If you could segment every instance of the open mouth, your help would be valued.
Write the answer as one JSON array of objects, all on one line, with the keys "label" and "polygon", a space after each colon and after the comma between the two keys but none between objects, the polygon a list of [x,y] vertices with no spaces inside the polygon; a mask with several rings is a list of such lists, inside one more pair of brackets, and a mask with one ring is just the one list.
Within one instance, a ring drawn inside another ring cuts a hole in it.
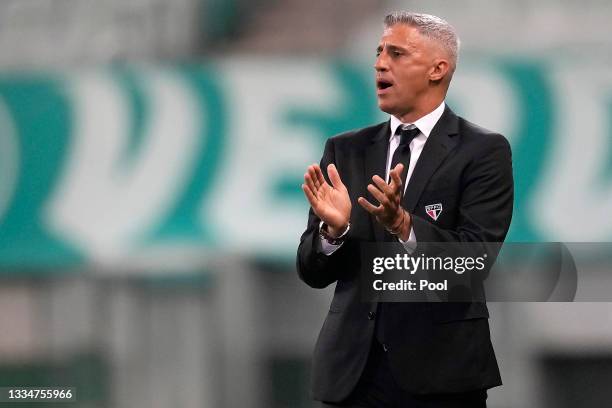
[{"label": "open mouth", "polygon": [[377,80],[377,89],[382,90],[384,90],[392,86],[392,83],[386,80]]}]

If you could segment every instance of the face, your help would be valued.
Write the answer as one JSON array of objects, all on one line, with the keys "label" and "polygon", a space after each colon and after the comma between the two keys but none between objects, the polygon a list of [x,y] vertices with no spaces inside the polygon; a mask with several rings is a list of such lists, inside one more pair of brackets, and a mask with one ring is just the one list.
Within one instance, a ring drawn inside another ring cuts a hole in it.
[{"label": "face", "polygon": [[439,50],[435,43],[420,34],[416,28],[403,24],[396,24],[384,30],[381,40],[377,49],[377,59],[375,64],[377,93],[378,104],[380,109],[401,119],[407,115],[420,114],[426,114],[428,106],[432,100],[432,93],[436,93],[434,86],[432,89],[432,82],[440,79],[437,72],[440,68]]}]

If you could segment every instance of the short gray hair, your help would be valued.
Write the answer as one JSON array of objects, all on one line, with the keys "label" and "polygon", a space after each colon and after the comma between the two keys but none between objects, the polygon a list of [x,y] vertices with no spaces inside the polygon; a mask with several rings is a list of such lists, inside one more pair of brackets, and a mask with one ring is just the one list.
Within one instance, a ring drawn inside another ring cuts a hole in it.
[{"label": "short gray hair", "polygon": [[453,26],[443,19],[434,15],[402,11],[398,11],[387,15],[384,20],[384,27],[388,28],[396,24],[405,24],[416,28],[421,35],[439,42],[449,54],[453,72],[456,67],[460,45],[460,41]]}]

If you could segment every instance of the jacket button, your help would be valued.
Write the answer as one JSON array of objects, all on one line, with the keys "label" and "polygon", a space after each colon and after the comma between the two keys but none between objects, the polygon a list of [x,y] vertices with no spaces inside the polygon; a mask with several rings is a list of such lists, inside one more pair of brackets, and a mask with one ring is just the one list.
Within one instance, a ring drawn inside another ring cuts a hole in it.
[{"label": "jacket button", "polygon": [[369,312],[368,313],[368,318],[369,320],[373,320],[375,318],[376,314],[376,313],[371,311]]}]

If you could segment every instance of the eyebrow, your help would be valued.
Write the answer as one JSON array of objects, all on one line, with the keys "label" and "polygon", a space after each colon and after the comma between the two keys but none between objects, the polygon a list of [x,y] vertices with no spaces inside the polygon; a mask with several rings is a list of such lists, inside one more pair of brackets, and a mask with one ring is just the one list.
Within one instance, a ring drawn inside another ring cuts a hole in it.
[{"label": "eyebrow", "polygon": [[[388,50],[393,51],[399,51],[406,52],[409,51],[405,48],[395,45],[391,44],[387,44],[386,46]],[[382,52],[382,51],[384,47],[381,45],[379,45],[376,50],[378,52]]]}]

